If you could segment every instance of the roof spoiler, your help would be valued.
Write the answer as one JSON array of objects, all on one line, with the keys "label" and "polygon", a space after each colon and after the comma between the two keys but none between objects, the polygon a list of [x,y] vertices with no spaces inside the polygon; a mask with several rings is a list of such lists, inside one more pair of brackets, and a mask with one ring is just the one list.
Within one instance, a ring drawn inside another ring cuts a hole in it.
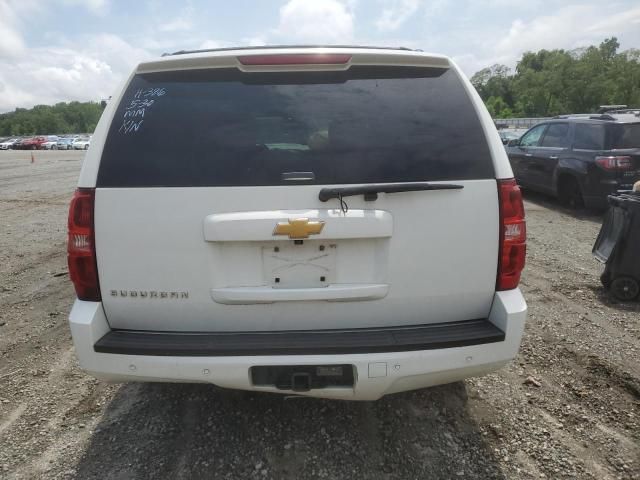
[{"label": "roof spoiler", "polygon": [[362,49],[391,50],[410,51],[423,52],[419,49],[412,49],[405,47],[382,47],[374,46],[352,45],[280,45],[270,46],[262,45],[260,46],[230,47],[192,50],[181,50],[170,53],[162,53],[162,57],[200,53],[221,52],[234,51],[284,49],[301,49],[320,48],[324,49],[331,48]]},{"label": "roof spoiler", "polygon": [[[416,50],[367,47],[333,47],[270,47],[222,49],[216,49],[190,52],[182,51],[151,61],[141,63],[137,69],[137,73],[146,73],[179,70],[188,70],[216,68],[237,68],[243,71],[269,72],[280,71],[307,71],[346,70],[355,65],[423,67],[427,68],[448,69],[451,65],[449,60],[446,56],[427,54]],[[249,65],[241,61],[239,57],[259,56],[263,58],[270,56],[334,56],[343,54],[351,57],[345,62],[326,64],[319,62],[304,62],[304,64],[276,64],[279,62],[264,62],[260,65]]]}]

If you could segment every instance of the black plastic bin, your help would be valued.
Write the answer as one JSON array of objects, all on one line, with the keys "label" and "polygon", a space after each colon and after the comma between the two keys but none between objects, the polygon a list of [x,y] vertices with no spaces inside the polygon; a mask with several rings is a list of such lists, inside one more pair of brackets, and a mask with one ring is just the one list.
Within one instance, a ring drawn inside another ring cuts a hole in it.
[{"label": "black plastic bin", "polygon": [[637,298],[640,292],[640,192],[620,192],[607,197],[610,207],[606,215],[598,237],[593,248],[593,254],[597,259],[605,264],[605,269],[601,277],[602,284],[617,298],[624,301],[628,301]]}]

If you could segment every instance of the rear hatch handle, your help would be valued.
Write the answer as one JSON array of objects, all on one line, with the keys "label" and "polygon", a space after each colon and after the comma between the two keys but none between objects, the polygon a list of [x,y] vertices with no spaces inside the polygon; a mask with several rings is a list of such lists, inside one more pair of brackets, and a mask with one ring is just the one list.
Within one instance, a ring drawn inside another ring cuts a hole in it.
[{"label": "rear hatch handle", "polygon": [[331,199],[340,199],[344,197],[363,194],[366,201],[372,201],[378,199],[378,193],[392,193],[416,191],[451,190],[463,189],[464,185],[450,184],[435,184],[424,182],[414,182],[410,183],[391,183],[373,184],[344,187],[322,188],[319,193],[319,200],[325,202]]}]

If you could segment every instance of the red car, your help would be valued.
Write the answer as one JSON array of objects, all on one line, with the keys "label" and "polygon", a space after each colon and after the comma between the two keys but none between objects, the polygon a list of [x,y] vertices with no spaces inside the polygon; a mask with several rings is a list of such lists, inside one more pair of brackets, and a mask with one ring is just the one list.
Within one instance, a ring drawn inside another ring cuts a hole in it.
[{"label": "red car", "polygon": [[22,149],[30,150],[43,149],[42,145],[47,141],[46,137],[42,136],[38,136],[23,140],[23,141],[20,147]]}]

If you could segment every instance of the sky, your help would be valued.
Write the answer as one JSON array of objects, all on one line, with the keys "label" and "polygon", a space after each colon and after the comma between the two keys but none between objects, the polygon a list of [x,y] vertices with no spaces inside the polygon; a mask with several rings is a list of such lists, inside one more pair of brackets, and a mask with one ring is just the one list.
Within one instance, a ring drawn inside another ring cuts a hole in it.
[{"label": "sky", "polygon": [[176,50],[255,45],[302,44],[349,44],[410,47],[451,56],[469,76],[484,67],[500,62],[513,68],[523,52],[557,48],[571,49],[600,43],[606,37],[617,36],[623,49],[640,48],[640,2],[636,0],[588,1],[482,0],[186,0],[181,2],[164,0],[0,0],[0,112],[63,101],[97,101],[108,97],[138,63]]}]

